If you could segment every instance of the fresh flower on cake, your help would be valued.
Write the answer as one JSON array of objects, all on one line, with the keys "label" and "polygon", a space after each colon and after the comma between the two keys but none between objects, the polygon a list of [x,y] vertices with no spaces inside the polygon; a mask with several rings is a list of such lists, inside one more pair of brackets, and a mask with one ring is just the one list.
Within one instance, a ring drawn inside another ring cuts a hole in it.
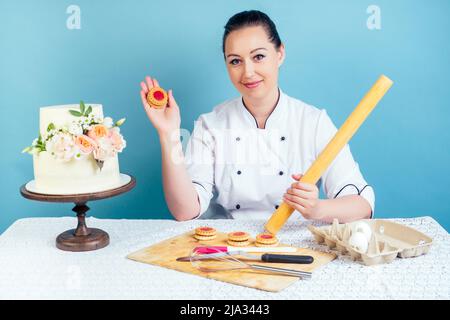
[{"label": "fresh flower on cake", "polygon": [[73,159],[80,159],[86,156],[92,155],[101,169],[105,160],[123,151],[126,146],[126,141],[120,133],[120,127],[125,121],[125,117],[114,123],[113,119],[109,117],[98,117],[92,113],[92,106],[86,107],[83,101],[81,101],[79,110],[69,110],[70,114],[78,118],[70,123],[58,128],[52,123],[49,124],[45,133],[33,141],[31,146],[25,148],[22,152],[32,154],[38,154],[43,151],[47,151],[55,158],[62,161],[69,161]]}]

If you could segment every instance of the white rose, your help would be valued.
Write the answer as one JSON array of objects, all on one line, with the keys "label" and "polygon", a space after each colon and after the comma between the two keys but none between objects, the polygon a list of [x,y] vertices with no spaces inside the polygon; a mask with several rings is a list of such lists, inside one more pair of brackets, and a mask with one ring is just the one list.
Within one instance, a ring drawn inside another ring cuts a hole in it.
[{"label": "white rose", "polygon": [[113,119],[110,117],[105,117],[103,120],[103,125],[104,125],[108,128],[114,127],[113,126]]},{"label": "white rose", "polygon": [[61,152],[61,155],[64,161],[69,161],[75,154],[75,149],[73,147],[69,146],[65,148],[63,152]]},{"label": "white rose", "polygon": [[116,127],[111,128],[112,131],[117,131],[115,132],[120,133],[120,128],[116,126]]},{"label": "white rose", "polygon": [[47,151],[54,155],[56,159],[64,161],[69,161],[75,154],[77,150],[73,137],[69,134],[65,133],[58,133],[49,140],[46,145]]}]

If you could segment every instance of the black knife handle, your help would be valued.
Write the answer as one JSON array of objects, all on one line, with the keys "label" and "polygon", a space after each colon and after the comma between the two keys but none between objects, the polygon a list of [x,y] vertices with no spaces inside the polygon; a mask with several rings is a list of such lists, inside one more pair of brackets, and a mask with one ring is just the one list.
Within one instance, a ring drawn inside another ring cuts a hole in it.
[{"label": "black knife handle", "polygon": [[272,254],[266,254],[268,253],[261,255],[261,260],[265,262],[286,263],[308,264],[311,264],[314,260],[315,259],[311,256],[305,255],[294,255]]}]

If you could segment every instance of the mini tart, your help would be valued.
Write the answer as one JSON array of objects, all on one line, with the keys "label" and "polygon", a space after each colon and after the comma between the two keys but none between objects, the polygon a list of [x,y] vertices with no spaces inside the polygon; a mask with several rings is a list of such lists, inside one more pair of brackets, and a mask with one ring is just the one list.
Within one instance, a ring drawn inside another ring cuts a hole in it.
[{"label": "mini tart", "polygon": [[237,232],[232,232],[228,234],[228,240],[233,241],[248,241],[250,236],[247,232],[239,231],[235,231]]},{"label": "mini tart", "polygon": [[195,233],[196,235],[205,236],[209,236],[216,235],[216,229],[211,227],[203,226],[195,229]]},{"label": "mini tart", "polygon": [[218,236],[216,235],[205,236],[196,234],[195,233],[194,238],[201,241],[207,241],[215,239]]},{"label": "mini tart", "polygon": [[164,108],[167,104],[168,100],[168,96],[165,90],[159,87],[154,87],[148,92],[147,96],[147,100],[150,105],[156,108]]},{"label": "mini tart", "polygon": [[278,242],[271,244],[265,244],[257,242],[255,242],[255,246],[260,247],[274,247],[278,246]]},{"label": "mini tart", "polygon": [[228,240],[227,243],[231,246],[240,247],[244,247],[249,245],[250,244],[249,240],[241,241],[236,241]]},{"label": "mini tart", "polygon": [[261,233],[263,234],[258,234],[256,238],[256,244],[267,245],[277,245],[278,243],[278,239],[273,235],[269,233]]}]

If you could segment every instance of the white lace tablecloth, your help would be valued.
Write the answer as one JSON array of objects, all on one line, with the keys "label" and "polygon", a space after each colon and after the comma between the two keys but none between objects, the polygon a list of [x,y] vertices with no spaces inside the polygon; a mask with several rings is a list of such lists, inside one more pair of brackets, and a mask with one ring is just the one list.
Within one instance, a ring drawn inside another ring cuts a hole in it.
[{"label": "white lace tablecloth", "polygon": [[[30,218],[18,220],[0,236],[0,299],[191,299],[200,300],[217,299],[285,299],[450,299],[450,235],[431,217],[408,219],[395,219],[394,221],[413,227],[433,238],[434,242],[429,253],[423,256],[407,259],[398,258],[389,264],[368,267],[353,261],[348,256],[342,256],[314,272],[312,280],[297,282],[279,293],[272,293],[234,285],[176,271],[132,261],[124,258],[130,253],[168,238],[176,236],[201,225],[210,225],[223,232],[231,232],[239,229],[246,230],[254,235],[262,231],[265,220],[242,221],[230,220],[198,220],[183,222],[168,220],[102,220],[94,218],[87,218],[87,226],[101,228],[110,234],[111,244],[102,250],[79,253],[64,252],[55,248],[55,240],[58,234],[77,225],[75,217],[59,218]],[[278,235],[283,243],[327,251],[326,247],[316,244],[306,225],[289,221]]]}]

